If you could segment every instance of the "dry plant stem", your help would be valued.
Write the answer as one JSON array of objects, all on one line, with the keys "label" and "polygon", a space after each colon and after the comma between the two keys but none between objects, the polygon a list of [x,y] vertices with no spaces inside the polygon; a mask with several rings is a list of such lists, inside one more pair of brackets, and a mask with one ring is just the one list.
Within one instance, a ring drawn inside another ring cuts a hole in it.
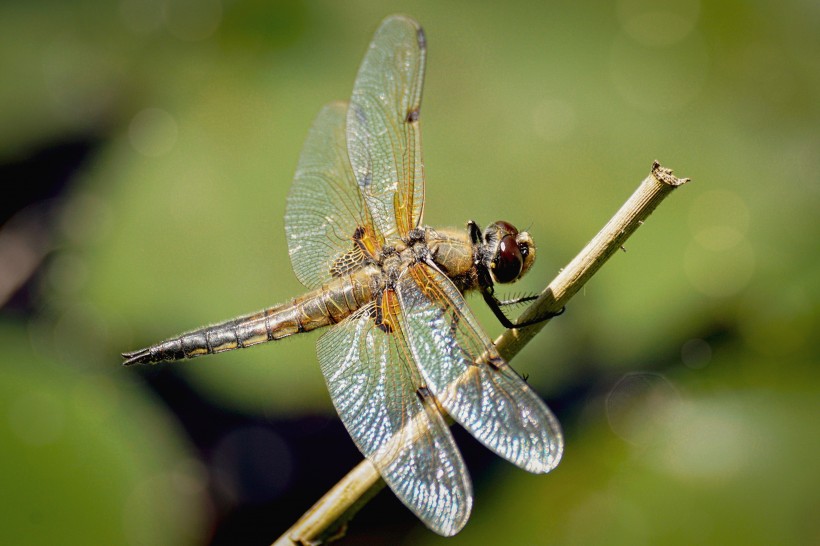
[{"label": "dry plant stem", "polygon": [[285,546],[319,544],[344,535],[346,528],[346,522],[350,520],[358,509],[383,488],[385,484],[375,467],[365,458],[321,498],[285,533],[275,542],[272,546]]},{"label": "dry plant stem", "polygon": [[[586,283],[615,252],[622,249],[625,242],[671,191],[690,180],[673,177],[672,170],[663,167],[655,160],[649,174],[633,194],[602,229],[568,265],[563,269],[530,306],[520,315],[519,322],[525,322],[544,316],[559,313],[573,295],[579,291]],[[495,342],[500,354],[509,361],[550,321],[546,320],[525,328],[506,330]]]},{"label": "dry plant stem", "polygon": [[[633,194],[604,227],[558,275],[520,317],[521,322],[560,312],[569,300],[624,243],[671,191],[690,180],[673,177],[671,170],[664,168],[655,160],[650,173]],[[327,493],[275,542],[274,546],[318,544],[344,534],[346,522],[350,520],[357,510],[382,488],[384,484],[374,466],[365,459]],[[509,361],[538,333],[549,320],[546,320],[525,328],[506,330],[495,342],[500,354]]]}]

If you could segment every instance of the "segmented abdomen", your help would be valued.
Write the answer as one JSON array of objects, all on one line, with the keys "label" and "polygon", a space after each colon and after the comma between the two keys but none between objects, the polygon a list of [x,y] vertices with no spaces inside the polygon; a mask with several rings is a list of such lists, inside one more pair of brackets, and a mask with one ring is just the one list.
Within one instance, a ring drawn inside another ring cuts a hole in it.
[{"label": "segmented abdomen", "polygon": [[123,354],[124,364],[149,363],[187,358],[233,350],[283,338],[295,334],[309,331],[339,322],[373,298],[373,289],[379,285],[380,270],[374,269],[362,269],[350,275],[337,278],[320,288],[286,303],[221,323],[197,329],[137,351]]}]

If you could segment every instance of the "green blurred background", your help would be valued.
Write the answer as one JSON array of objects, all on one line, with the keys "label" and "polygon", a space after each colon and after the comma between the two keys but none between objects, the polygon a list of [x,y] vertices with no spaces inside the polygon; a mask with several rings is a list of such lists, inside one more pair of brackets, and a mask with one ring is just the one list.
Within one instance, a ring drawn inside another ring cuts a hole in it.
[{"label": "green blurred background", "polygon": [[[350,544],[820,544],[820,383],[818,337],[820,171],[820,11],[816,2],[722,2],[626,0],[615,2],[319,2],[232,0],[17,1],[0,5],[0,174],[4,190],[0,241],[0,544],[269,544],[360,458],[332,411],[315,355],[315,335],[180,364],[124,370],[117,355],[188,329],[286,300],[302,290],[289,266],[282,222],[288,188],[308,126],[324,103],[349,96],[358,64],[379,21],[391,12],[407,12],[425,26],[429,47],[423,116],[428,225],[449,225],[505,219],[530,230],[539,245],[539,262],[515,291],[538,291],[591,238],[646,176],[654,158],[694,181],[674,193],[570,304],[513,362],[557,413],[568,437],[563,463],[550,476],[532,476],[498,459],[456,430],[477,487],[473,516],[460,536],[444,540],[428,531],[386,491],[377,496],[351,524]],[[470,303],[493,338],[502,330],[478,297]]]}]

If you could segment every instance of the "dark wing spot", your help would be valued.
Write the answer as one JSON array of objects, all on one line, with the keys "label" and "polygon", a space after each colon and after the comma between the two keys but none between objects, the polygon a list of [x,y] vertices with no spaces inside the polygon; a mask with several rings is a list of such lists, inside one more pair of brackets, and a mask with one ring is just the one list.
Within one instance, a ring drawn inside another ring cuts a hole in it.
[{"label": "dark wing spot", "polygon": [[414,109],[407,114],[406,121],[412,123],[412,122],[416,122],[419,118],[419,109]]},{"label": "dark wing spot", "polygon": [[375,314],[374,319],[376,327],[377,327],[385,333],[389,334],[393,332],[393,326],[388,322],[384,322],[384,317],[382,312],[381,301],[379,301],[375,307]]},{"label": "dark wing spot", "polygon": [[353,104],[351,104],[348,108],[353,110],[353,114],[354,114],[358,123],[362,124],[366,124],[367,120],[364,110],[360,107]]},{"label": "dark wing spot", "polygon": [[506,363],[500,356],[491,354],[487,362],[489,366],[496,370],[499,370],[504,367]]},{"label": "dark wing spot", "polygon": [[419,49],[423,51],[426,49],[427,42],[425,33],[423,29],[419,27],[417,30],[417,38]]},{"label": "dark wing spot", "polygon": [[378,313],[377,306],[375,306],[375,305],[368,308],[368,317],[373,320],[375,321],[378,317],[379,311]]},{"label": "dark wing spot", "polygon": [[416,394],[418,398],[419,398],[421,402],[425,402],[431,396],[429,391],[427,387],[423,385],[416,390]]},{"label": "dark wing spot", "polygon": [[352,235],[353,246],[350,250],[342,254],[337,255],[331,266],[330,272],[333,277],[340,277],[354,270],[359,268],[367,261],[370,255],[370,251],[367,246],[365,239],[367,235],[367,231],[365,227],[361,226],[357,226]]},{"label": "dark wing spot", "polygon": [[372,172],[368,171],[363,178],[359,179],[358,182],[359,186],[365,189],[369,188],[371,186],[372,182]]},{"label": "dark wing spot", "polygon": [[[395,305],[395,299],[391,300],[388,296],[386,301],[386,292],[380,292],[376,299],[376,304],[374,308],[374,319],[375,325],[385,333],[390,334],[394,332],[395,328],[394,324],[391,321],[391,317],[388,312],[387,316],[385,315],[384,308],[385,304],[388,304],[392,301]],[[392,291],[387,294],[395,298],[395,295]]]},{"label": "dark wing spot", "polygon": [[354,246],[350,251],[337,255],[332,264],[330,270],[331,276],[335,278],[343,276],[360,267],[365,258],[360,248],[354,245]]}]

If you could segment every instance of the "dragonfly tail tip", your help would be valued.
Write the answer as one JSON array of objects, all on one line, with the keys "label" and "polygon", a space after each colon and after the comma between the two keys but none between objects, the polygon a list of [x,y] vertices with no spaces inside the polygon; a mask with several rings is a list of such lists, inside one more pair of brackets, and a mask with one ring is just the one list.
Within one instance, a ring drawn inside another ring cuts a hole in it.
[{"label": "dragonfly tail tip", "polygon": [[135,364],[139,364],[148,362],[150,357],[150,352],[147,350],[138,350],[138,351],[122,353],[121,355],[124,360],[122,364],[125,366],[130,366]]}]

